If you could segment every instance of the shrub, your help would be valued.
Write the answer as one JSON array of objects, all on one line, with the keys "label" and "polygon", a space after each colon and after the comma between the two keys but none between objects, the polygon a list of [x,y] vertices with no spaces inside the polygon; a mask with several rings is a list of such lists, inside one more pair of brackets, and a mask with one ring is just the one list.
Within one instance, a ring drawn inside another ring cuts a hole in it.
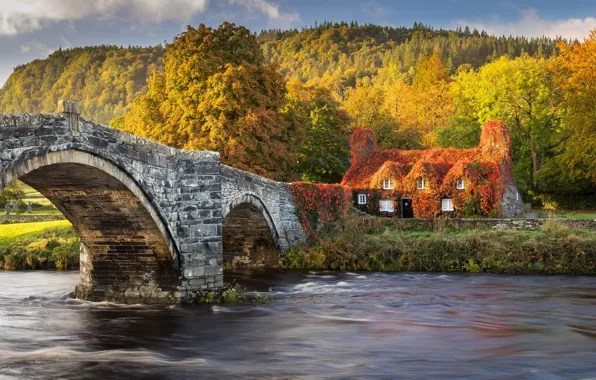
[{"label": "shrub", "polygon": [[51,270],[56,269],[61,270],[74,269],[79,267],[79,253],[80,241],[78,237],[65,237],[55,233],[46,233],[37,237],[17,240],[13,242],[8,246],[0,246],[0,259],[1,267],[6,270],[34,270],[38,269],[47,270]]},{"label": "shrub", "polygon": [[301,182],[297,182],[292,185],[292,190],[294,203],[298,217],[306,234],[310,236],[327,224],[337,219],[342,216],[347,215],[352,204],[352,192],[350,188],[345,186],[329,184],[316,184]]}]

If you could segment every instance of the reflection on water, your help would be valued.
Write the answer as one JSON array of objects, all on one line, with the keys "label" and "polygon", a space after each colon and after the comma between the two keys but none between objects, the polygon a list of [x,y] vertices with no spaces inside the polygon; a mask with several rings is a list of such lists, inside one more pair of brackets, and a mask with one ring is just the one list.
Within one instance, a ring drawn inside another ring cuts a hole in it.
[{"label": "reflection on water", "polygon": [[596,277],[467,275],[445,274],[300,272],[238,273],[233,276],[248,288],[263,291],[272,288],[273,300],[266,304],[247,303],[232,305],[154,306],[125,306],[103,303],[91,303],[70,299],[69,295],[78,280],[78,273],[32,272],[28,273],[0,272],[0,379],[42,379],[65,378],[95,379],[138,378],[148,379],[211,378],[318,378],[525,379],[584,379],[596,377]]}]

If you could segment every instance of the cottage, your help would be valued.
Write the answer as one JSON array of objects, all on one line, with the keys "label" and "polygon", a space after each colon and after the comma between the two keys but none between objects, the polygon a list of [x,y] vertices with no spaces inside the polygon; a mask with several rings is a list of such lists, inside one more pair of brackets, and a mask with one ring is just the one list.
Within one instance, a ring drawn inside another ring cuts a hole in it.
[{"label": "cottage", "polygon": [[402,217],[475,216],[512,217],[520,214],[523,210],[522,199],[513,179],[510,160],[511,143],[509,132],[505,123],[501,121],[489,121],[483,125],[479,147],[466,149],[440,148],[424,150],[378,150],[375,133],[369,129],[358,129],[353,132],[351,140],[352,165],[343,178],[342,184],[353,189],[355,206],[368,213]]}]

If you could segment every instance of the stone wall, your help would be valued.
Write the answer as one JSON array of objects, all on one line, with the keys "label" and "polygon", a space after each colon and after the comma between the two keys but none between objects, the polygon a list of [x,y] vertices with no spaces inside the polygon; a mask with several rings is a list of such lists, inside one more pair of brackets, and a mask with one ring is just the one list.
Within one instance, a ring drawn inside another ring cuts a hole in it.
[{"label": "stone wall", "polygon": [[[543,226],[549,219],[534,218],[530,219],[500,218],[488,218],[466,219],[453,218],[447,219],[395,219],[383,218],[389,223],[394,223],[401,226],[407,230],[434,231],[438,229],[452,228],[455,229],[487,229],[510,230],[541,230]],[[583,229],[596,231],[596,220],[584,220],[552,219],[556,222],[571,228]]]},{"label": "stone wall", "polygon": [[62,215],[36,215],[24,214],[20,215],[12,214],[8,216],[4,215],[0,217],[0,224],[5,223],[20,223],[37,222],[50,221],[65,220],[66,218]]}]

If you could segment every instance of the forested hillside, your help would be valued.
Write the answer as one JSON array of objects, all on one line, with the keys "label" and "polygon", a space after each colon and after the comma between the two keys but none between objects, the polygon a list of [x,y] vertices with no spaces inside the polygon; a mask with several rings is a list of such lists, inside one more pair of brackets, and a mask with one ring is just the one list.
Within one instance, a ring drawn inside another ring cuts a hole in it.
[{"label": "forested hillside", "polygon": [[153,71],[161,68],[161,59],[165,50],[161,47],[136,47],[99,46],[69,49],[61,49],[51,54],[47,59],[34,61],[16,68],[0,91],[0,113],[54,112],[59,99],[70,99],[79,102],[83,107],[84,117],[106,123],[115,116],[125,114],[129,109],[133,99],[145,93],[147,88],[147,77]]},{"label": "forested hillside", "polygon": [[[515,58],[525,52],[533,56],[552,56],[556,50],[556,41],[547,38],[530,40],[519,37],[495,37],[477,31],[461,30],[454,31],[436,30],[417,24],[410,28],[398,28],[342,23],[324,23],[311,28],[287,31],[273,30],[261,32],[257,37],[266,61],[277,64],[280,72],[286,79],[298,79],[310,85],[322,85],[343,96],[347,87],[354,87],[357,82],[385,82],[401,79],[408,82],[414,77],[416,64],[426,55],[437,54],[442,57],[450,73],[454,73],[460,65],[466,63],[476,68],[505,54]],[[0,91],[0,113],[45,112],[53,111],[59,99],[70,99],[81,103],[85,117],[105,123],[127,112],[133,99],[146,92],[148,75],[153,71],[162,67],[163,47],[135,47],[100,46],[59,50],[43,60],[37,60],[17,68]]]},{"label": "forested hillside", "polygon": [[267,60],[279,65],[281,72],[285,77],[328,87],[340,93],[347,87],[354,87],[359,80],[377,82],[390,81],[396,79],[412,80],[415,73],[415,66],[425,56],[436,54],[442,58],[450,73],[454,73],[461,64],[468,64],[476,68],[503,55],[514,57],[527,53],[532,56],[542,56],[549,57],[556,54],[556,41],[548,38],[530,39],[519,37],[502,37],[490,36],[483,31],[460,29],[454,31],[438,30],[416,23],[410,28],[403,27],[397,28],[373,25],[360,26],[356,23],[323,23],[312,28],[289,31],[273,30],[261,32],[259,38]]}]

